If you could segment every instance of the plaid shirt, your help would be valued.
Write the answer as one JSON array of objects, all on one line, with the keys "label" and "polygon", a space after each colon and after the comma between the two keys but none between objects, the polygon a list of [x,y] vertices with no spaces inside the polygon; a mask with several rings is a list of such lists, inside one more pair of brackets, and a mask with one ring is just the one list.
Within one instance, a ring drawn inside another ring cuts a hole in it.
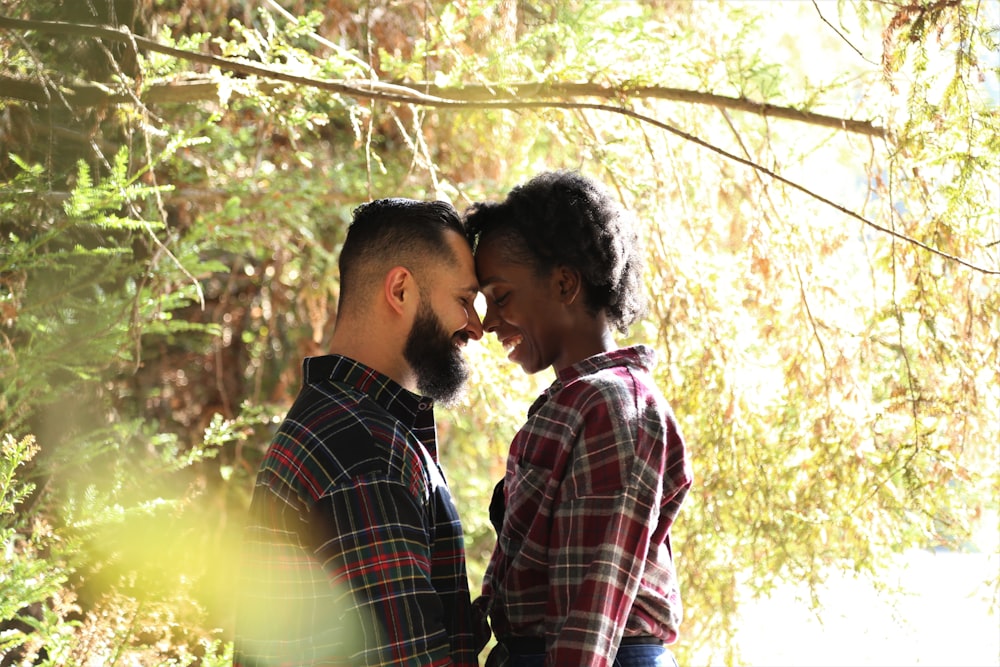
[{"label": "plaid shirt", "polygon": [[612,664],[622,636],[653,635],[668,643],[676,641],[681,615],[681,600],[671,552],[669,531],[692,482],[691,465],[671,410],[652,380],[653,351],[643,345],[594,356],[560,372],[552,385],[531,405],[527,421],[511,443],[504,483],[505,519],[484,579],[483,592],[488,602],[494,631],[499,639],[509,635],[542,637],[547,641],[546,665],[603,666]]},{"label": "plaid shirt", "polygon": [[474,638],[463,539],[459,518],[436,458],[436,431],[431,401],[411,393],[390,379],[346,357],[331,355],[304,360],[304,387],[274,437],[258,474],[245,536],[236,632],[236,665],[477,665],[478,644]]}]

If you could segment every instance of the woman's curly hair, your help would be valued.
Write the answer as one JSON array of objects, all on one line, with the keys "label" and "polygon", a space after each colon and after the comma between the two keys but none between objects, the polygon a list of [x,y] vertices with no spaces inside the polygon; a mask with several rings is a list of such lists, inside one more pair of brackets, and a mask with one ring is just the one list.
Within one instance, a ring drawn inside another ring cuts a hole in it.
[{"label": "woman's curly hair", "polygon": [[604,311],[613,325],[622,333],[645,312],[645,296],[642,289],[642,256],[637,233],[631,216],[596,182],[574,171],[542,172],[527,182],[512,189],[503,202],[475,203],[465,214],[466,232],[474,250],[487,239],[500,241],[506,260],[532,266],[541,275],[547,275],[554,268],[564,266],[579,272],[584,283],[584,302],[594,313]]}]

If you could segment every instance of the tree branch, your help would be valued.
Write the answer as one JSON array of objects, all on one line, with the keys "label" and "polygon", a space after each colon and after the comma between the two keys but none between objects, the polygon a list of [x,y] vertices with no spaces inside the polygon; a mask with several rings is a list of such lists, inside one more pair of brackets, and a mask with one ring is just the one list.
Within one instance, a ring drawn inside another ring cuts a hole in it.
[{"label": "tree branch", "polygon": [[[607,97],[609,89],[593,84],[564,84],[556,85],[534,84],[530,87],[507,89],[507,97],[489,96],[470,87],[465,89],[468,99],[456,98],[456,90],[422,85],[426,92],[405,86],[374,81],[330,81],[297,76],[248,62],[177,49],[131,33],[127,28],[116,29],[101,26],[43,21],[30,21],[0,17],[0,28],[17,29],[109,39],[128,43],[140,48],[215,67],[222,70],[366,99],[443,108],[556,109],[587,109],[618,114],[655,126],[731,160],[752,168],[809,196],[874,229],[981,273],[1000,276],[1000,271],[979,266],[867,219],[813,191],[745,158],[732,154],[682,130],[628,108],[608,104],[554,99],[517,99],[517,92],[551,96],[552,91],[568,91],[564,86],[584,86],[591,96],[602,89]],[[744,105],[729,108],[755,109],[760,114],[765,108],[770,116],[776,115],[773,107],[691,91],[674,91],[680,101],[726,100]],[[802,120],[801,112],[785,109],[788,114]],[[838,123],[847,124],[847,119],[835,119]],[[868,133],[883,137],[883,131]],[[681,95],[690,96],[689,100],[680,100]],[[631,89],[616,92],[632,93]]]},{"label": "tree branch", "polygon": [[[698,91],[658,86],[624,86],[616,88],[594,83],[511,83],[500,85],[465,85],[458,87],[423,85],[408,86],[368,80],[338,81],[319,80],[290,74],[254,63],[178,49],[134,34],[124,27],[117,29],[104,26],[47,21],[24,20],[0,17],[0,28],[31,30],[49,33],[101,38],[127,43],[149,51],[167,54],[187,61],[214,66],[221,70],[346,94],[361,98],[419,104],[427,106],[467,106],[471,103],[499,106],[551,99],[599,98],[606,99],[654,99],[705,105],[816,125],[869,136],[885,137],[885,129],[870,121],[842,118],[809,111]],[[208,100],[217,95],[207,83],[197,89],[183,88],[180,101],[195,101],[190,96],[196,92]],[[164,101],[175,101],[171,89],[179,84],[157,84],[150,88],[150,94]]]}]

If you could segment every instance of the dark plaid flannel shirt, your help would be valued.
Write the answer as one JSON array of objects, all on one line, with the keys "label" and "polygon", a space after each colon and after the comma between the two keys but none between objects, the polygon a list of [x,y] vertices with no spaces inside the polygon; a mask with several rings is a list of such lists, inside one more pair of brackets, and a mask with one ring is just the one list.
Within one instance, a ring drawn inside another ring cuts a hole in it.
[{"label": "dark plaid flannel shirt", "polygon": [[367,665],[476,666],[479,646],[474,638],[462,532],[457,511],[437,461],[435,425],[431,401],[409,392],[390,379],[346,357],[331,355],[304,360],[304,387],[276,433],[258,473],[244,545],[236,631],[236,665]]}]

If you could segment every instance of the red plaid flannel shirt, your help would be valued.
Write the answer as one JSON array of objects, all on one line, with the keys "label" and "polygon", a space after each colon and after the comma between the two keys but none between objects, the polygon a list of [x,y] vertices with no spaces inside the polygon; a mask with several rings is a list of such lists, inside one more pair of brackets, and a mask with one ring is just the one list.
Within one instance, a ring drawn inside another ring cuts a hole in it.
[{"label": "red plaid flannel shirt", "polygon": [[505,476],[505,520],[484,579],[483,592],[489,603],[494,634],[543,637],[547,647],[546,665],[610,666],[623,636],[653,635],[668,643],[676,641],[682,609],[670,544],[670,530],[692,481],[691,464],[671,409],[652,381],[653,351],[642,345],[594,356],[560,372],[555,382],[532,404],[527,421],[512,441]]}]

